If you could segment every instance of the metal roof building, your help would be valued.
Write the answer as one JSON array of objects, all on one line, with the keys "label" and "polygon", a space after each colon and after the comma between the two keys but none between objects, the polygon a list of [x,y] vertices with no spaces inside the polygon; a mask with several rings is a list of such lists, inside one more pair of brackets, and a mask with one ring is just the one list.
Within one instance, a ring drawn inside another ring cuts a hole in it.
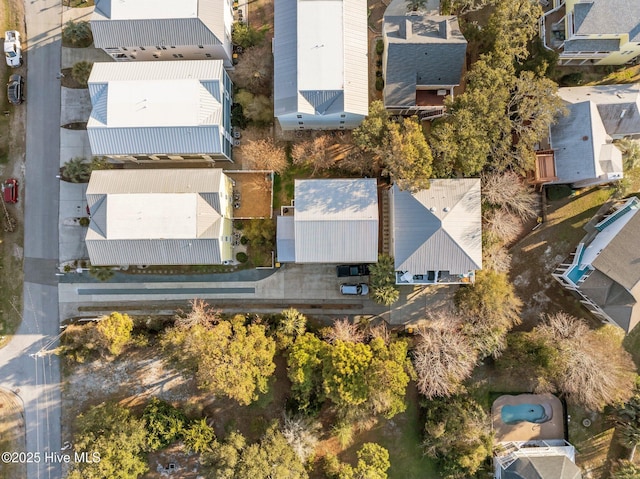
[{"label": "metal roof building", "polygon": [[480,179],[433,179],[430,188],[413,193],[401,190],[395,185],[390,192],[392,240],[392,248],[397,274],[398,283],[463,283],[473,281],[475,270],[482,269],[481,204]]},{"label": "metal roof building", "polygon": [[226,66],[231,66],[231,30],[233,22],[233,13],[230,0],[96,0],[96,5],[91,18],[91,26],[95,47],[103,49],[117,60],[171,60],[182,55],[188,59],[200,59],[211,58],[224,60]]},{"label": "metal roof building", "polygon": [[291,217],[278,216],[278,261],[285,261],[289,259],[298,263],[376,263],[378,256],[378,206],[377,183],[375,179],[322,179],[318,180],[295,180],[295,202],[293,222],[293,244],[291,244]]},{"label": "metal roof building", "polygon": [[92,173],[86,195],[91,214],[91,221],[86,237],[86,244],[92,265],[172,265],[219,264],[232,259],[231,233],[233,208],[231,204],[232,183],[221,169],[201,169],[99,170]]},{"label": "metal roof building", "polygon": [[368,72],[367,7],[366,0],[275,0],[273,49],[274,53],[274,113],[283,129],[347,129],[357,127],[368,113]]},{"label": "metal roof building", "polygon": [[96,155],[114,156],[189,155],[231,160],[231,97],[232,85],[220,60],[204,61],[105,63],[94,63],[88,84],[93,109],[87,127],[92,153]]}]

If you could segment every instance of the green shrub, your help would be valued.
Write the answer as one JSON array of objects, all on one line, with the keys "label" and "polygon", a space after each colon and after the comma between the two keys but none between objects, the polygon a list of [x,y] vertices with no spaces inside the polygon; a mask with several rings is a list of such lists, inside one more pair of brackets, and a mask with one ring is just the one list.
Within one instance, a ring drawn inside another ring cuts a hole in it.
[{"label": "green shrub", "polygon": [[233,223],[233,227],[237,230],[241,231],[244,227],[244,222],[240,220],[235,220]]},{"label": "green shrub", "polygon": [[246,245],[249,241],[247,237],[243,236],[240,238],[240,242],[242,245]]},{"label": "green shrub", "polygon": [[248,257],[246,253],[242,252],[238,252],[236,255],[236,260],[241,263],[246,263],[248,259]]},{"label": "green shrub", "polygon": [[82,48],[90,46],[93,40],[90,24],[85,21],[73,22],[75,21],[69,20],[62,29],[62,45],[66,47],[73,47]]},{"label": "green shrub", "polygon": [[376,43],[376,49],[375,47],[376,53],[376,54],[380,56],[383,54],[384,50],[384,44],[382,39],[378,39]]},{"label": "green shrub", "polygon": [[265,36],[266,30],[264,29],[257,30],[244,23],[237,22],[233,25],[232,38],[233,43],[246,49],[256,45],[262,42]]},{"label": "green shrub", "polygon": [[154,397],[145,408],[142,418],[145,422],[145,426],[148,432],[148,444],[151,450],[159,450],[169,445],[183,436],[187,423],[187,419],[183,412],[170,404]]},{"label": "green shrub", "polygon": [[582,82],[583,76],[582,72],[576,72],[568,74],[561,77],[559,82],[561,86],[573,86],[580,85]]},{"label": "green shrub", "polygon": [[74,64],[72,68],[71,74],[74,80],[83,87],[87,87],[89,77],[92,69],[93,63],[85,61],[81,61]]},{"label": "green shrub", "polygon": [[87,217],[81,217],[79,220],[79,222],[80,226],[84,227],[88,227],[90,224],[90,219]]},{"label": "green shrub", "polygon": [[376,78],[375,87],[377,91],[382,91],[384,87],[384,80],[382,77],[378,77]]}]

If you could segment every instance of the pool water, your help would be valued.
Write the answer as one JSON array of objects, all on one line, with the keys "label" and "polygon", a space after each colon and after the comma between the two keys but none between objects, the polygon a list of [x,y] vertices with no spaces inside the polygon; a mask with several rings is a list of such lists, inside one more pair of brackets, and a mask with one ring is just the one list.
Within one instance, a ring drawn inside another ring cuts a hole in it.
[{"label": "pool water", "polygon": [[519,405],[504,405],[501,410],[501,418],[503,423],[508,424],[513,424],[525,421],[535,423],[541,423],[546,421],[549,419],[546,414],[545,409],[541,404],[521,404]]}]

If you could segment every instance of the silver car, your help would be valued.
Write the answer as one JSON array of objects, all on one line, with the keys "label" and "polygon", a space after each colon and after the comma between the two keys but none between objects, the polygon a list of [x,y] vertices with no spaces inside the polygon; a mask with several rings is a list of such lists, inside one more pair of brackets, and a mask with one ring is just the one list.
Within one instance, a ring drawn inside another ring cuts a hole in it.
[{"label": "silver car", "polygon": [[357,284],[341,284],[340,290],[343,295],[368,295],[369,291],[368,285],[364,283]]}]

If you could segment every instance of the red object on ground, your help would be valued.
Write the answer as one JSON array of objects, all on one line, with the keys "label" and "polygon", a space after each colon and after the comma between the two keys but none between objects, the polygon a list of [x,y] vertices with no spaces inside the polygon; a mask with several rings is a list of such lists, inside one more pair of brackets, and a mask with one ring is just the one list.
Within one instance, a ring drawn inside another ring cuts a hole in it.
[{"label": "red object on ground", "polygon": [[17,203],[18,199],[18,182],[15,178],[11,178],[2,183],[1,187],[3,194],[4,201],[8,203]]}]

